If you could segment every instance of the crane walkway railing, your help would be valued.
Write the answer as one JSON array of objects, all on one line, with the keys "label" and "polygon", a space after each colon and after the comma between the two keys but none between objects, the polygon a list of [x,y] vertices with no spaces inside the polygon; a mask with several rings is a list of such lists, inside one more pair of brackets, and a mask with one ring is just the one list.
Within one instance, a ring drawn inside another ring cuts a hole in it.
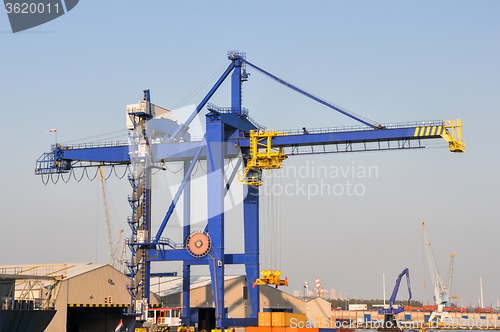
[{"label": "crane walkway railing", "polygon": [[305,129],[278,130],[279,133],[278,136],[300,135],[303,134],[313,134],[336,133],[341,132],[364,131],[371,131],[389,129],[399,129],[420,127],[435,126],[444,126],[445,122],[442,120],[433,120],[429,121],[420,121],[389,124],[390,125],[384,125],[383,129],[375,128],[366,125],[354,126],[328,127]]},{"label": "crane walkway railing", "polygon": [[256,122],[254,119],[249,116],[249,114],[248,109],[242,107],[238,109],[229,107],[220,107],[216,105],[209,103],[207,105],[207,110],[215,112],[225,114],[236,114],[241,117],[246,117],[250,123],[251,123],[258,129],[265,129],[265,127]]},{"label": "crane walkway railing", "polygon": [[179,243],[175,242],[169,238],[162,238],[164,237],[159,238],[158,242],[157,243],[154,237],[149,237],[139,238],[139,237],[134,241],[130,240],[132,239],[127,239],[126,241],[127,245],[154,245],[167,246],[173,249],[186,249],[186,247],[183,243]]},{"label": "crane walkway railing", "polygon": [[[125,141],[114,141],[112,142],[99,142],[89,143],[71,144],[65,145],[63,142],[61,145],[61,149],[78,149],[95,148],[110,147],[129,146],[130,144],[129,142]],[[51,146],[52,150],[56,147],[53,145]]]},{"label": "crane walkway railing", "polygon": [[[371,130],[384,130],[380,129],[361,125],[359,126],[322,127],[320,128],[302,129],[278,130],[279,136],[283,136],[307,134],[315,134],[332,133]],[[98,148],[107,147],[130,146],[131,144],[127,141],[115,141],[111,142],[104,142],[86,143],[65,145],[61,145],[61,149],[75,149]],[[427,126],[444,126],[446,121],[440,120],[432,120],[430,121],[421,121],[398,123],[384,125],[384,129],[396,129],[411,128]],[[248,110],[243,107],[241,111],[226,107],[220,107],[210,104],[208,109],[221,113],[232,113],[247,117],[247,119],[259,129],[264,129],[264,127],[260,125],[248,115]],[[201,141],[204,136],[192,136],[190,141]],[[163,141],[152,141],[152,144],[161,144]],[[55,145],[52,145],[52,149],[54,149]]]}]

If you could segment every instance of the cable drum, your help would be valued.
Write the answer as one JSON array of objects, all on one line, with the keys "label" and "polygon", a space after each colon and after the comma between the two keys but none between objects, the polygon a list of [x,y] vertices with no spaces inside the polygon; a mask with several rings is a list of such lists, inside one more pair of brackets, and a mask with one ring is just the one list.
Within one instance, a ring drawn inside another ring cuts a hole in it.
[{"label": "cable drum", "polygon": [[190,255],[196,258],[201,258],[207,255],[211,248],[211,241],[210,237],[207,232],[195,231],[190,234],[186,241],[186,246],[188,251]]}]

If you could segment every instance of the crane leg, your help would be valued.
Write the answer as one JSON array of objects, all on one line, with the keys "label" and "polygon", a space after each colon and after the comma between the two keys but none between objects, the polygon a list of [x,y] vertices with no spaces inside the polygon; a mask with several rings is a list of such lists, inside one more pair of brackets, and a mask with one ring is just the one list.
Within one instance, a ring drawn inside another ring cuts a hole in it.
[{"label": "crane leg", "polygon": [[223,142],[224,134],[224,125],[220,120],[219,116],[207,116],[207,130],[206,134],[208,147],[207,170],[208,222],[208,232],[211,237],[212,243],[212,248],[209,254],[213,261],[210,265],[210,269],[215,306],[217,325],[217,329],[224,329],[224,320],[225,315],[224,304],[224,205],[224,194],[225,190],[224,181],[224,159],[225,151]]},{"label": "crane leg", "polygon": [[[191,326],[190,321],[190,284],[191,266],[184,263],[183,266],[183,299],[182,320],[187,326]],[[184,188],[184,195],[183,202],[184,206],[183,223],[183,241],[186,241],[191,232],[190,223],[191,197],[191,183],[188,179]],[[189,167],[192,161],[184,161],[184,175],[186,175]]]},{"label": "crane leg", "polygon": [[259,262],[259,186],[245,186],[244,199],[244,228],[245,254],[250,255],[256,255],[253,259],[252,263],[246,263],[245,266],[247,278],[248,292],[251,309],[250,318],[258,318],[258,313],[260,310],[260,287],[250,287],[250,284],[259,278],[259,273],[260,269]]}]

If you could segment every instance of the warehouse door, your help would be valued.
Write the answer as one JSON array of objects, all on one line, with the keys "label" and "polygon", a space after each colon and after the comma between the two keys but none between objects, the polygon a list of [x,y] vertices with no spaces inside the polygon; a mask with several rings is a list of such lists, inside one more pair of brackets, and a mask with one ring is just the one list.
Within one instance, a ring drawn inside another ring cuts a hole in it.
[{"label": "warehouse door", "polygon": [[116,327],[120,321],[123,320],[124,327],[128,325],[132,318],[123,315],[123,307],[68,307],[67,316],[67,332],[114,332]]}]

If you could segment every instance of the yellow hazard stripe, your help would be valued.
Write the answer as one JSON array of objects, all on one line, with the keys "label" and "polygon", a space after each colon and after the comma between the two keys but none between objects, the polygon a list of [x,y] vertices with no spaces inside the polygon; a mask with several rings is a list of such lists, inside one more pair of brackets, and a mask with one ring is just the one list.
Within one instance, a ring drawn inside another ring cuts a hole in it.
[{"label": "yellow hazard stripe", "polygon": [[68,307],[127,307],[130,305],[128,304],[68,304]]},{"label": "yellow hazard stripe", "polygon": [[415,128],[414,137],[423,136],[430,136],[441,135],[444,131],[443,126],[425,126],[423,127],[417,127]]}]

